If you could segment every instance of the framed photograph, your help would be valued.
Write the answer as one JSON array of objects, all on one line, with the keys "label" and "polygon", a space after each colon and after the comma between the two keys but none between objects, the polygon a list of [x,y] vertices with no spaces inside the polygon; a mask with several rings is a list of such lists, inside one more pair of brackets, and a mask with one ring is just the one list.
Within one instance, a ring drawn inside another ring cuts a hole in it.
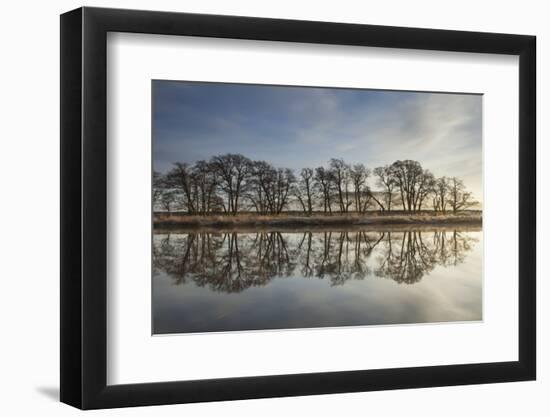
[{"label": "framed photograph", "polygon": [[535,37],[531,36],[227,16],[93,8],[84,7],[61,15],[61,402],[87,409],[533,380],[536,376],[536,255]]}]

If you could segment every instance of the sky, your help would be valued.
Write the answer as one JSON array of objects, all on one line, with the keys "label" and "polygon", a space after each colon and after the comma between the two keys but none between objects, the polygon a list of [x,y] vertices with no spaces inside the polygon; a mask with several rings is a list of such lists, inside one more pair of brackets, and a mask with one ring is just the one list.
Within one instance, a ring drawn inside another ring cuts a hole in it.
[{"label": "sky", "polygon": [[226,153],[240,153],[254,160],[265,160],[278,167],[295,169],[297,173],[303,167],[327,166],[330,158],[342,158],[349,163],[362,163],[372,169],[398,160],[411,159],[418,161],[436,176],[456,176],[461,178],[477,200],[482,202],[482,95],[353,89],[277,86],[154,80],[152,86],[153,113],[152,117],[154,169],[160,172],[168,171],[174,162],[191,162]]}]

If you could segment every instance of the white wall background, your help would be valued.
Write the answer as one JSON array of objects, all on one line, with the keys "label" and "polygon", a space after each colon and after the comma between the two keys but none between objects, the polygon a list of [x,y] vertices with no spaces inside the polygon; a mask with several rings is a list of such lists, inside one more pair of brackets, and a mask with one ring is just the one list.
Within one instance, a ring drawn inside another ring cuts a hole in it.
[{"label": "white wall background", "polygon": [[[82,5],[78,1],[61,0],[56,2],[25,1],[3,3],[1,24],[0,107],[0,176],[2,195],[0,230],[1,260],[0,321],[2,332],[0,347],[0,409],[2,415],[76,415],[78,411],[58,402],[59,270],[59,14]],[[533,0],[513,1],[472,1],[448,2],[421,0],[411,1],[311,1],[197,0],[179,1],[159,0],[89,1],[85,5],[287,18],[529,34],[538,36],[539,227],[539,260],[550,251],[550,222],[540,214],[550,209],[549,195],[542,193],[544,185],[550,177],[550,165],[541,166],[550,156],[549,146],[541,139],[549,134],[549,124],[543,118],[550,93],[550,85],[543,73],[550,73],[550,28],[544,2]],[[547,357],[550,340],[550,305],[542,302],[550,296],[549,267],[539,262],[538,308],[539,352],[538,381],[534,382],[291,398],[99,411],[96,415],[181,415],[215,416],[296,415],[405,415],[410,416],[518,415],[543,416],[550,412],[546,394],[550,389],[550,362]]]}]

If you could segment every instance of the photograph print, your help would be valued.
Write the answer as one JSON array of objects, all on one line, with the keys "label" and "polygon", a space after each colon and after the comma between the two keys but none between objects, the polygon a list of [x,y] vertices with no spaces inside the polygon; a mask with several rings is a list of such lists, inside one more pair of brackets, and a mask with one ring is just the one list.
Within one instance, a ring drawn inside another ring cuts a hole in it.
[{"label": "photograph print", "polygon": [[482,222],[483,196],[482,173],[482,95],[478,94],[177,81],[152,80],[152,266],[152,334],[165,334],[417,324],[451,322],[464,323],[482,321],[483,245]]}]

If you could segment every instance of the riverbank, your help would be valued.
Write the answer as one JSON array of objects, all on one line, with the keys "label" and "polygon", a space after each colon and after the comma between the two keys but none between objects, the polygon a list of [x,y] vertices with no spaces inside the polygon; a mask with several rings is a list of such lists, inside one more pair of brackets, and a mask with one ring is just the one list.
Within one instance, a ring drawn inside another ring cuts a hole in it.
[{"label": "riverbank", "polygon": [[385,226],[389,225],[398,226],[416,226],[429,225],[446,226],[461,225],[482,227],[482,214],[478,210],[456,214],[436,214],[431,212],[412,214],[383,214],[379,213],[357,214],[336,214],[332,215],[314,214],[310,216],[298,215],[282,215],[276,216],[249,214],[232,216],[228,215],[193,216],[178,214],[155,213],[153,221],[154,227],[163,229],[172,227],[189,229],[198,228],[236,228],[267,227],[277,228],[316,227],[347,226]]}]

